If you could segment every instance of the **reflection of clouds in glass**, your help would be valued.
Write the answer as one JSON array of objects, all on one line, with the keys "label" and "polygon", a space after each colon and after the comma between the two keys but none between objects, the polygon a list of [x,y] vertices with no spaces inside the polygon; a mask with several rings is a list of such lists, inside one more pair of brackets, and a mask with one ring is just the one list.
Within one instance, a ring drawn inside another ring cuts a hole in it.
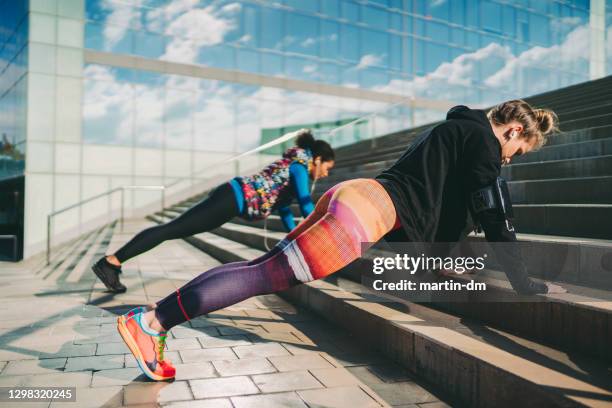
[{"label": "reflection of clouds in glass", "polygon": [[106,143],[131,145],[133,139],[136,146],[159,147],[164,129],[166,137],[165,145],[172,148],[217,151],[247,150],[260,144],[261,128],[279,128],[291,125],[335,121],[382,109],[387,104],[301,92],[295,92],[277,88],[259,87],[170,75],[164,77],[166,81],[134,84],[117,79],[118,73],[111,68],[89,64],[85,70],[84,125],[85,130],[84,139],[91,143]]},{"label": "reflection of clouds in glass", "polygon": [[[495,103],[509,94],[515,97],[521,97],[549,90],[549,83],[545,80],[540,82],[532,80],[538,71],[549,76],[549,67],[567,71],[586,70],[589,56],[589,26],[579,26],[569,33],[562,43],[548,47],[535,46],[517,55],[513,54],[510,48],[493,42],[474,52],[462,54],[451,61],[440,64],[434,71],[411,80],[393,79],[388,83],[372,87],[375,91],[404,94],[440,100],[447,100],[458,103],[475,103],[483,105]],[[523,73],[532,69],[535,71],[528,82],[521,86],[519,79]],[[474,86],[480,82],[485,86],[480,96]]]},{"label": "reflection of clouds in glass", "polygon": [[363,56],[362,56],[357,66],[356,65],[356,69],[360,70],[375,65],[379,65],[383,59],[385,57],[373,54],[368,54]]},{"label": "reflection of clouds in glass", "polygon": [[308,74],[313,73],[317,70],[317,65],[315,64],[311,64],[309,65],[305,65],[303,69],[303,72]]},{"label": "reflection of clouds in glass", "polygon": [[136,7],[131,7],[120,3],[116,3],[110,0],[106,0],[101,3],[101,7],[110,12],[106,19],[106,24],[104,27],[105,49],[113,49],[124,37],[127,31],[130,26],[134,27],[141,18],[141,9]]},{"label": "reflection of clouds in glass", "polygon": [[302,41],[301,46],[304,47],[309,47],[314,45],[315,43],[316,45],[316,41],[315,39],[311,37],[312,38],[307,38],[306,40]]},{"label": "reflection of clouds in glass", "polygon": [[203,9],[192,9],[175,18],[168,26],[166,30],[166,34],[172,36],[172,40],[168,44],[162,59],[181,62],[194,62],[201,48],[218,44],[223,42],[224,35],[235,28],[234,22],[232,20],[222,17],[215,11],[214,7],[210,6]]},{"label": "reflection of clouds in glass", "polygon": [[226,4],[220,8],[214,5],[199,8],[200,0],[173,0],[163,7],[155,8],[141,7],[144,0],[133,0],[131,5],[124,4],[113,0],[103,0],[100,4],[102,9],[108,12],[103,27],[104,44],[102,48],[106,50],[111,50],[123,40],[127,39],[129,28],[140,30],[144,28],[154,32],[164,32],[169,38],[163,59],[179,62],[195,62],[197,56],[202,48],[222,43],[225,35],[236,27],[235,14],[241,10],[241,5],[237,3]]},{"label": "reflection of clouds in glass", "polygon": [[550,22],[550,26],[552,31],[557,31],[564,32],[568,31],[581,23],[582,21],[581,17],[576,16],[572,17],[565,17],[553,18]]},{"label": "reflection of clouds in glass", "polygon": [[527,50],[516,56],[510,55],[506,60],[503,68],[487,78],[484,82],[487,86],[494,87],[499,87],[508,82],[517,80],[519,70],[531,67],[553,66],[557,69],[569,71],[574,71],[575,64],[582,61],[585,69],[587,66],[589,55],[589,44],[590,36],[589,27],[585,25],[576,28],[571,32],[561,44],[548,47],[537,46]]}]

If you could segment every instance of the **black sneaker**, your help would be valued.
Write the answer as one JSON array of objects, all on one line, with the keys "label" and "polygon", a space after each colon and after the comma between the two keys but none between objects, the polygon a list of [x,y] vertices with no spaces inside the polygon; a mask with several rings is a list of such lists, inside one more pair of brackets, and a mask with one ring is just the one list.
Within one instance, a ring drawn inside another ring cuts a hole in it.
[{"label": "black sneaker", "polygon": [[121,283],[119,279],[119,275],[121,272],[121,268],[110,263],[106,259],[106,257],[103,257],[95,263],[92,267],[93,271],[96,275],[105,285],[109,291],[116,293],[121,293],[125,292],[127,288]]}]

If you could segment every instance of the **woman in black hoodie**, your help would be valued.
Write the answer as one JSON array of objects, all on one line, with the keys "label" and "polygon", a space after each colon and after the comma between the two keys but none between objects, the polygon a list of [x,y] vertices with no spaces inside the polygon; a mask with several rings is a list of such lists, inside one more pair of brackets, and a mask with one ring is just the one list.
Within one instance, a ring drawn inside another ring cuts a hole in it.
[{"label": "woman in black hoodie", "polygon": [[[514,155],[524,154],[541,146],[555,125],[555,114],[549,111],[531,108],[525,101],[516,100],[500,104],[489,112],[458,106],[449,111],[446,120],[421,134],[394,165],[373,179],[355,179],[340,183],[326,192],[317,203],[314,211],[269,252],[253,261],[226,264],[203,273],[157,303],[152,311],[140,307],[118,318],[118,329],[146,375],[156,380],[174,378],[175,370],[171,363],[164,359],[163,352],[167,330],[190,319],[239,302],[252,296],[277,292],[301,283],[323,278],[343,268],[361,255],[362,243],[374,243],[394,229],[402,231],[409,240],[414,242],[457,241],[465,227],[468,208],[482,227],[489,241],[516,241],[513,227],[505,215],[503,199],[487,200],[498,191],[501,164],[509,162]],[[514,289],[520,293],[559,293],[565,291],[560,286],[532,281],[527,274],[517,246],[511,244],[495,252]]]},{"label": "woman in black hoodie", "polygon": [[[502,164],[508,164],[514,155],[521,155],[540,148],[546,141],[546,136],[555,129],[556,116],[552,111],[533,108],[523,100],[511,100],[503,103],[486,112],[456,105],[448,113],[445,121],[419,135],[396,163],[376,177],[394,202],[405,238],[412,242],[458,242],[466,226],[468,210],[484,231],[488,242],[516,242],[516,236],[510,219],[502,208],[474,208],[474,200],[479,198],[478,193],[498,184]],[[515,290],[522,294],[566,292],[563,288],[553,284],[533,282],[528,276],[517,244],[495,246],[496,255]]]}]

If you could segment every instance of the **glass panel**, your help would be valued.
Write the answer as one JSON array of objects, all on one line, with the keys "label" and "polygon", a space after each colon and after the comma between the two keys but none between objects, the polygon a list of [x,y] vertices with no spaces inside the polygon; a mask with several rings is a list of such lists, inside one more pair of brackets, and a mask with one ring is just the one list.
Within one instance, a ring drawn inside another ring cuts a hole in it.
[{"label": "glass panel", "polygon": [[221,68],[231,69],[235,69],[234,55],[235,49],[232,47],[224,45],[219,45],[215,46],[202,48],[198,53],[197,62],[204,65],[213,66]]},{"label": "glass panel", "polygon": [[237,49],[237,68],[242,71],[256,73],[260,73],[259,66],[259,53],[255,51],[241,48]]},{"label": "glass panel", "polygon": [[342,0],[341,5],[341,10],[342,18],[352,22],[359,21],[359,6],[348,0]]},{"label": "glass panel", "polygon": [[339,46],[339,25],[336,23],[323,20],[321,23],[321,39],[320,56],[324,58],[328,58],[333,59],[337,58],[338,54]]},{"label": "glass panel", "polygon": [[318,50],[319,40],[318,19],[312,17],[295,14],[286,14],[286,25],[285,48],[286,51],[315,56],[319,54]]},{"label": "glass panel", "polygon": [[86,24],[85,31],[85,47],[97,50],[117,53],[128,54],[132,53],[133,47],[133,31],[124,27],[109,25],[103,26],[99,24],[90,22]]},{"label": "glass panel", "polygon": [[388,85],[389,79],[388,73],[381,69],[368,68],[370,69],[364,69],[360,71],[360,83],[361,87],[366,88],[373,88]]},{"label": "glass panel", "polygon": [[359,31],[355,26],[343,24],[341,27],[340,50],[340,57],[344,59],[349,61],[358,62],[359,58],[359,47],[356,45],[359,44]]},{"label": "glass panel", "polygon": [[279,55],[270,53],[261,52],[261,69],[263,74],[275,76],[280,76],[284,75],[283,61],[283,57]]},{"label": "glass panel", "polygon": [[163,109],[164,105],[165,91],[162,87],[142,85],[134,85],[134,112],[135,116],[134,123],[134,145],[140,147],[147,147],[158,148],[162,146],[163,130]]},{"label": "glass panel", "polygon": [[161,57],[165,52],[165,40],[164,36],[156,33],[141,31],[134,31],[134,54],[145,57],[155,59]]},{"label": "glass panel", "polygon": [[429,13],[432,17],[443,20],[449,21],[451,12],[450,10],[451,6],[450,3],[456,0],[451,1],[435,1],[429,2]]},{"label": "glass panel", "polygon": [[[300,0],[284,0],[285,4],[290,7],[301,10],[307,11],[313,13],[317,13],[319,10],[319,0],[310,0],[306,1]],[[327,0],[323,0],[323,4],[329,1]]]},{"label": "glass panel", "polygon": [[165,147],[173,149],[188,150],[192,150],[193,124],[193,111],[195,106],[195,96],[194,92],[181,90],[167,89],[165,93],[166,98],[165,109]]},{"label": "glass panel", "polygon": [[389,27],[389,13],[385,10],[376,7],[368,6],[363,6],[361,16],[362,22],[375,28],[383,30],[387,30]]},{"label": "glass panel", "polygon": [[258,24],[259,12],[260,8],[247,5],[243,6],[242,21],[240,28],[240,43],[245,45],[256,46],[258,43]]},{"label": "glass panel", "polygon": [[[483,1],[481,4],[481,16],[482,28],[489,31],[497,32],[497,33],[501,32],[502,20],[502,6],[497,3],[490,1]],[[509,16],[505,16],[504,18],[509,18]]]},{"label": "glass panel", "polygon": [[340,4],[336,1],[331,1],[323,0],[321,3],[321,11],[322,13],[332,17],[339,17],[340,15]]},{"label": "glass panel", "polygon": [[332,63],[328,64],[321,63],[319,66],[320,81],[331,84],[339,84],[340,76],[340,67],[337,65]]},{"label": "glass panel", "polygon": [[377,31],[365,29],[361,28],[361,53],[359,65],[363,67],[368,66],[373,66],[388,67],[389,53],[389,35],[385,33]]},{"label": "glass panel", "polygon": [[[83,141],[87,143],[125,145],[131,146],[133,142],[134,94],[132,85],[116,79],[114,73],[106,67],[90,65],[85,70],[88,75],[84,80],[83,91]],[[106,80],[98,80],[90,78],[95,75],[99,78],[106,78]]]},{"label": "glass panel", "polygon": [[262,23],[261,32],[260,46],[264,48],[275,49],[280,49],[280,42],[283,36],[282,28],[283,26],[283,13],[278,10],[267,8],[261,8]]},{"label": "glass panel", "polygon": [[234,104],[223,100],[222,96],[218,94],[214,96],[210,95],[203,95],[199,98],[197,103],[198,109],[195,113],[194,120],[194,146],[196,150],[224,152],[231,152],[234,148],[234,122],[235,124]]}]

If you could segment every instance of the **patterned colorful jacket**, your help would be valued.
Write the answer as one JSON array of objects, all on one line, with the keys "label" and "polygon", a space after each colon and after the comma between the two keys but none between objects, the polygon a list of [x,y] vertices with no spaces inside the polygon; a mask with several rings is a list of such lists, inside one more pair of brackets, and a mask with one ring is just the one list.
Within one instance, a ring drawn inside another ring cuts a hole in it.
[{"label": "patterned colorful jacket", "polygon": [[257,174],[245,177],[237,177],[236,179],[241,185],[246,207],[242,217],[250,220],[267,218],[273,210],[278,201],[280,195],[288,188],[290,188],[290,176],[289,169],[290,165],[297,162],[306,166],[310,170],[312,163],[312,155],[310,150],[304,149],[297,147],[293,147],[286,150],[281,159],[277,160],[269,165]]}]

